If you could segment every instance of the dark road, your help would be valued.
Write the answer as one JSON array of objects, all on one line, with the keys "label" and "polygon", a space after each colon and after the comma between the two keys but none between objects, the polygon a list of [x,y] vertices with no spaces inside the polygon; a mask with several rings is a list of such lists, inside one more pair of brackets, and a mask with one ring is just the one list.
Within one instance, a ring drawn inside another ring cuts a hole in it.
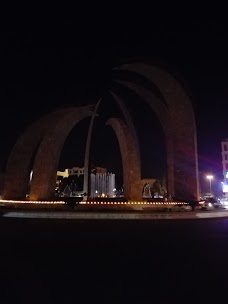
[{"label": "dark road", "polygon": [[203,303],[213,299],[218,301],[226,299],[226,292],[228,281],[228,219],[161,221],[95,221],[12,219],[0,218],[0,233],[1,246],[0,253],[1,303],[154,303]]}]

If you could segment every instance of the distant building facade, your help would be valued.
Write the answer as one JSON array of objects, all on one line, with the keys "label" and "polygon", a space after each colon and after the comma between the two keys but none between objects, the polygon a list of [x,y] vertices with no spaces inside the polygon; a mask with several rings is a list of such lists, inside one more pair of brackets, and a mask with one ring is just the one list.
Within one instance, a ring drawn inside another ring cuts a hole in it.
[{"label": "distant building facade", "polygon": [[228,198],[228,138],[223,140],[222,139],[221,145],[222,153],[221,151],[222,157],[222,161],[223,175],[224,179],[223,184],[223,192]]},{"label": "distant building facade", "polygon": [[2,193],[3,189],[3,185],[4,177],[2,172],[0,172],[0,196]]},{"label": "distant building facade", "polygon": [[84,167],[74,167],[70,169],[68,169],[69,175],[78,175],[76,176],[84,175]]},{"label": "distant building facade", "polygon": [[70,175],[69,173],[69,169],[65,169],[64,171],[57,171],[57,177],[61,177],[66,178]]}]

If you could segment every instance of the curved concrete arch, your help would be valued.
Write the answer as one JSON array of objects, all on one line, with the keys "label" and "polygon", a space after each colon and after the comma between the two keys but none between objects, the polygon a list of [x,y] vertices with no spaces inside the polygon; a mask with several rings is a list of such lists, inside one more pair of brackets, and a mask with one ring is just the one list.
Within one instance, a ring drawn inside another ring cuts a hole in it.
[{"label": "curved concrete arch", "polygon": [[63,146],[66,139],[73,127],[80,121],[85,118],[92,116],[93,113],[91,105],[86,107],[73,108],[62,116],[60,120],[55,124],[51,130],[47,131],[40,144],[37,152],[34,164],[33,171],[33,178],[31,182],[30,195],[30,200],[42,200],[49,199],[54,197],[54,192],[56,180],[56,174],[58,167],[60,157]]},{"label": "curved concrete arch", "polygon": [[150,79],[144,75],[132,70],[128,70],[124,69],[118,70],[118,68],[114,68],[115,73],[117,70],[118,74],[116,75],[113,76],[115,77],[111,80],[114,82],[118,82],[127,81],[133,84],[141,86],[147,90],[152,91],[154,96],[162,103],[167,107],[167,103],[160,91]]},{"label": "curved concrete arch", "polygon": [[115,81],[126,87],[140,97],[144,99],[145,102],[149,105],[151,109],[156,115],[161,124],[163,131],[165,139],[166,144],[167,166],[168,170],[167,171],[167,185],[168,193],[173,197],[175,196],[174,179],[174,173],[173,152],[173,148],[171,128],[172,128],[169,117],[169,112],[166,105],[160,101],[157,95],[155,95],[150,91],[139,85],[136,85],[131,82],[125,81]]},{"label": "curved concrete arch", "polygon": [[151,108],[155,113],[161,124],[163,130],[165,133],[167,129],[169,124],[169,112],[167,108],[156,95],[153,94],[153,92],[146,89],[142,86],[128,81],[126,80],[115,80],[115,82],[125,87],[129,90],[133,92],[136,96],[138,96],[144,100]]},{"label": "curved concrete arch", "polygon": [[121,154],[123,169],[124,193],[124,197],[129,200],[141,200],[142,198],[141,180],[140,159],[137,153],[137,149],[136,148],[134,139],[131,132],[125,123],[121,120],[117,118],[110,118],[106,124],[112,127],[117,137],[119,144]]},{"label": "curved concrete arch", "polygon": [[149,79],[159,90],[168,104],[173,150],[174,176],[175,192],[175,196],[179,198],[193,200],[199,200],[199,194],[198,169],[197,146],[196,130],[194,114],[190,99],[180,84],[172,75],[158,67],[141,63],[136,63],[132,64],[125,64],[118,67],[115,69],[126,70],[141,74]]},{"label": "curved concrete arch", "polygon": [[127,108],[123,99],[113,91],[111,89],[110,93],[113,98],[117,104],[123,115],[130,132],[132,136],[134,141],[134,145],[138,155],[138,159],[140,172],[141,172],[141,164],[140,151],[138,139],[135,127],[131,116]]},{"label": "curved concrete arch", "polygon": [[46,115],[34,123],[26,129],[24,133],[20,136],[13,148],[8,159],[5,173],[4,190],[3,195],[4,199],[24,199],[26,196],[28,185],[29,184],[31,160],[44,135],[48,129],[52,128],[61,117],[70,110],[69,108],[56,111]]},{"label": "curved concrete arch", "polygon": [[[167,72],[157,67],[141,63],[132,63],[122,65],[115,69],[136,73],[151,81],[162,95],[163,102],[153,92],[153,86],[149,89],[137,84],[123,82],[121,83],[134,91],[134,92],[143,97],[146,102],[151,105],[161,123],[165,133],[167,146],[168,176],[170,192],[175,196],[182,199],[192,199],[197,200],[199,197],[198,174],[197,144],[196,139],[196,129],[194,115],[190,100],[185,91],[177,80]],[[80,120],[93,115],[89,107],[73,108],[57,111],[46,116],[34,124],[18,140],[11,153],[8,161],[5,179],[4,198],[19,199],[25,196],[29,179],[29,174],[30,164],[34,154],[36,154],[33,170],[33,178],[31,184],[30,198],[33,200],[40,199],[48,199],[52,197],[54,193],[56,173],[61,152],[64,143],[67,136],[71,130]],[[141,169],[139,147],[135,130],[131,117],[122,99],[118,96],[112,93],[124,116],[126,124],[122,121],[117,119],[112,119],[107,122],[114,130],[119,141],[123,165],[126,195],[128,199],[134,199],[139,198],[138,184],[141,179]]]}]

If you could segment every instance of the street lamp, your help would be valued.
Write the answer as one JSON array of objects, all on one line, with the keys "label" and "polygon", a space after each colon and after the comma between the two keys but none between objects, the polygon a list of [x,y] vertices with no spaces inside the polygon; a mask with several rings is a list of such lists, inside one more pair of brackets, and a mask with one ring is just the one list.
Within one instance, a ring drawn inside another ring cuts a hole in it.
[{"label": "street lamp", "polygon": [[209,180],[210,190],[210,195],[211,193],[211,182],[213,178],[213,175],[208,175],[205,177]]}]

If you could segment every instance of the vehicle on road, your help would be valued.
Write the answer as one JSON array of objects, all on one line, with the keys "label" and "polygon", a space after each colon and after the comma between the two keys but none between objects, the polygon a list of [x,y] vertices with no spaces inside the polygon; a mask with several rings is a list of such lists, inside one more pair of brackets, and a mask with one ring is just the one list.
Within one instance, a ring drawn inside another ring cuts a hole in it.
[{"label": "vehicle on road", "polygon": [[205,198],[205,200],[201,201],[201,209],[204,210],[208,210],[221,209],[225,209],[225,206],[221,203],[219,199],[217,199],[214,197],[209,197]]}]

